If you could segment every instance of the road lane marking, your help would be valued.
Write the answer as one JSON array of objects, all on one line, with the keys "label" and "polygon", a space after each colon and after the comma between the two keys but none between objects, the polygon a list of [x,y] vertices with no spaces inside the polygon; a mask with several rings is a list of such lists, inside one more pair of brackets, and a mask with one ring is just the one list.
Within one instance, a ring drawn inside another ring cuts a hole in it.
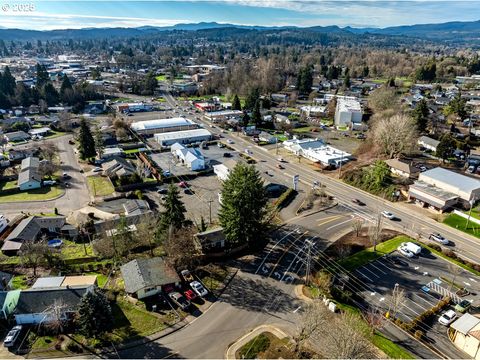
[{"label": "road lane marking", "polygon": [[339,215],[322,222],[320,221],[325,219],[321,219],[317,221],[317,226],[319,226],[320,227],[329,223],[337,220],[345,216],[346,215]]},{"label": "road lane marking", "polygon": [[325,229],[327,231],[339,226],[340,226],[349,222],[353,220],[353,218],[351,218],[342,222],[331,226]]},{"label": "road lane marking", "polygon": [[256,274],[257,274],[264,264],[266,260],[270,254],[277,246],[279,244],[287,237],[291,235],[291,234],[295,232],[299,229],[298,227],[288,233],[275,243],[273,247],[271,248],[267,254],[263,259],[261,263],[258,267],[255,273]]}]

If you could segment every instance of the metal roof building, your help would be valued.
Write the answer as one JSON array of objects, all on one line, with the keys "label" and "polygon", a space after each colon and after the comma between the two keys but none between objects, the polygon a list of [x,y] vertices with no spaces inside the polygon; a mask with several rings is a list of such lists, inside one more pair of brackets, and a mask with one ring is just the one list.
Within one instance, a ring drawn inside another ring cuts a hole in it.
[{"label": "metal roof building", "polygon": [[180,118],[159,119],[155,120],[141,121],[130,124],[131,129],[135,131],[140,134],[147,135],[152,135],[157,133],[161,133],[177,131],[195,129],[199,126],[191,120],[185,118],[179,117]]},{"label": "metal roof building", "polygon": [[173,145],[174,143],[187,144],[209,140],[211,139],[212,135],[208,130],[204,129],[193,129],[191,130],[176,131],[157,134],[154,135],[154,139],[163,147],[167,147]]}]

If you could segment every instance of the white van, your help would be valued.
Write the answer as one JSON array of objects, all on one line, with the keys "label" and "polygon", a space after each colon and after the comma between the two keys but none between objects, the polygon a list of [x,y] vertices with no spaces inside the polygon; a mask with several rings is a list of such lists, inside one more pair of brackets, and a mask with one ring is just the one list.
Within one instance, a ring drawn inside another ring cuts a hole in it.
[{"label": "white van", "polygon": [[422,248],[418,245],[412,242],[408,242],[406,243],[402,243],[402,247],[403,246],[409,251],[416,255],[419,255],[421,252]]}]

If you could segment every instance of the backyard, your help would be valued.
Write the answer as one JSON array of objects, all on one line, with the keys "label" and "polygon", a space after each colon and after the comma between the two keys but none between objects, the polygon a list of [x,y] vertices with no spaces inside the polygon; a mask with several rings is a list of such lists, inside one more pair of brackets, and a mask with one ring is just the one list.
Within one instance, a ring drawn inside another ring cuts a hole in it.
[{"label": "backyard", "polygon": [[96,175],[97,176],[91,176],[87,177],[88,186],[90,190],[91,193],[95,196],[106,196],[111,194],[114,192],[114,188],[111,182],[108,177],[104,177]]}]

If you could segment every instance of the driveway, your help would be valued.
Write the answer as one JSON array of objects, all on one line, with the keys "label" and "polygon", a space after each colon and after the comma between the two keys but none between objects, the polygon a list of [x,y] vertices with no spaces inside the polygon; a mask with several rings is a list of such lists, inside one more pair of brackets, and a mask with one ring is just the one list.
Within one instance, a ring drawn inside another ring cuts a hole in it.
[{"label": "driveway", "polygon": [[[57,199],[38,202],[27,202],[3,203],[1,207],[1,213],[10,218],[23,212],[34,213],[49,212],[53,212],[56,207],[61,214],[68,215],[73,211],[86,206],[89,201],[89,195],[84,174],[80,173],[80,168],[74,151],[74,147],[67,142],[74,136],[70,135],[66,135],[58,138],[44,141],[53,143],[58,147],[61,164],[60,173],[66,172],[72,177],[67,181],[71,184],[71,188],[67,188],[64,195]],[[30,147],[33,145],[29,144],[23,147]]]}]

